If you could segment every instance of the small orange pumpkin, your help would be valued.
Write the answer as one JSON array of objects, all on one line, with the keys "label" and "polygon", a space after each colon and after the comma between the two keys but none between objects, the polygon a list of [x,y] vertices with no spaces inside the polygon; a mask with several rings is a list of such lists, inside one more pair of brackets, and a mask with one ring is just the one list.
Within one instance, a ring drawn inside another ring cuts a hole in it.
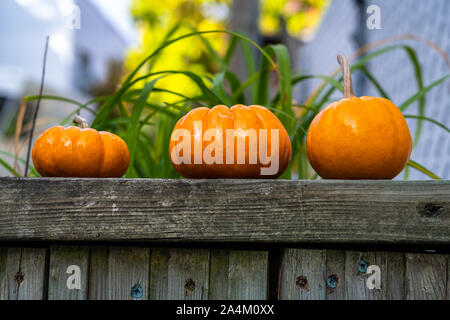
[{"label": "small orange pumpkin", "polygon": [[81,128],[73,126],[66,128],[62,126],[56,126],[47,130],[39,136],[33,147],[32,154],[33,163],[37,171],[44,177],[101,177],[105,178],[120,177],[124,175],[128,168],[130,159],[128,147],[124,141],[119,137],[111,133],[102,131],[100,132],[90,128],[85,120],[80,117],[75,117],[74,122],[80,124]]},{"label": "small orange pumpkin", "polygon": [[317,115],[310,125],[307,137],[307,152],[310,163],[319,176],[326,179],[391,179],[398,175],[404,168],[409,160],[412,149],[412,141],[410,132],[406,121],[399,109],[388,99],[373,97],[355,97],[353,92],[351,75],[347,59],[342,55],[338,55],[338,61],[341,66],[344,79],[344,99],[329,105]]},{"label": "small orange pumpkin", "polygon": [[[203,107],[192,110],[178,121],[173,130],[169,147],[169,153],[173,167],[182,176],[186,178],[275,178],[279,176],[286,170],[291,158],[291,144],[288,134],[279,119],[269,110],[261,106],[246,106],[238,104],[230,108],[221,104],[210,109]],[[186,149],[181,150],[176,146],[180,144],[180,140],[187,140]],[[228,132],[235,133],[235,135],[228,140]],[[266,158],[260,158],[261,152],[265,152]],[[214,160],[206,160],[209,154]],[[243,154],[237,150],[245,152],[245,160]],[[249,155],[258,154],[256,158]],[[273,165],[278,159],[278,165]],[[278,142],[276,140],[275,133],[277,134]],[[263,136],[261,132],[267,132]],[[271,158],[270,162],[265,160]]]}]

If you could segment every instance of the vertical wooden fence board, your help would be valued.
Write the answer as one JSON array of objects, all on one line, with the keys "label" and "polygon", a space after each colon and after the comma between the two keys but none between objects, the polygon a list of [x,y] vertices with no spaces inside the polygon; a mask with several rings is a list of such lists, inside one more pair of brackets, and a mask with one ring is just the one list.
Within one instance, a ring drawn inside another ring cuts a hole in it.
[{"label": "vertical wooden fence board", "polygon": [[233,300],[266,300],[268,297],[268,251],[241,251],[231,250],[229,256],[229,271],[228,294],[228,299]]},{"label": "vertical wooden fence board", "polygon": [[208,300],[224,300],[228,299],[228,292],[229,270],[229,260],[230,252],[227,250],[211,250],[210,265],[209,293]]},{"label": "vertical wooden fence board", "polygon": [[88,296],[89,300],[109,300],[108,291],[108,277],[109,247],[100,247],[94,246],[90,248],[89,271],[89,292]]},{"label": "vertical wooden fence board", "polygon": [[404,300],[405,292],[405,257],[403,253],[391,252],[386,252],[387,268],[387,291],[386,300]]},{"label": "vertical wooden fence board", "polygon": [[163,300],[167,299],[168,295],[168,275],[169,253],[169,249],[165,248],[152,248],[151,253],[150,280],[149,296],[150,300]]},{"label": "vertical wooden fence board", "polygon": [[209,270],[210,250],[202,249],[171,249],[169,253],[168,270],[168,300],[208,300],[209,278]]},{"label": "vertical wooden fence board", "polygon": [[326,284],[326,254],[325,250],[293,249],[285,249],[282,259],[280,286],[280,299],[285,300],[325,300]]},{"label": "vertical wooden fence board", "polygon": [[406,254],[406,300],[440,300],[445,299],[446,293],[446,285],[447,271],[446,258],[444,255],[434,254]]},{"label": "vertical wooden fence board", "polygon": [[18,296],[19,286],[15,278],[18,271],[20,267],[21,253],[23,249],[19,248],[7,248],[5,276],[4,286],[2,291],[4,291],[4,300],[18,300]]},{"label": "vertical wooden fence board", "polygon": [[[52,246],[50,249],[50,260],[49,281],[48,296],[49,300],[86,300],[88,296],[88,283],[89,261],[89,246]],[[69,289],[67,285],[67,280],[72,275],[67,273],[68,267],[73,265],[78,266],[81,272],[81,289]]]},{"label": "vertical wooden fence board", "polygon": [[148,288],[150,260],[150,250],[146,248],[114,247],[96,247],[91,248],[89,282],[89,300],[144,300],[148,299]]},{"label": "vertical wooden fence board", "polygon": [[0,300],[42,300],[44,296],[45,268],[46,251],[42,248],[4,248],[0,254]]},{"label": "vertical wooden fence board", "polygon": [[7,276],[6,272],[7,262],[7,257],[8,249],[5,247],[0,247],[0,300],[6,300],[7,295],[6,284]]},{"label": "vertical wooden fence board", "polygon": [[[365,252],[347,251],[346,254],[345,277],[345,283],[346,299],[351,300],[382,300],[386,299],[387,279],[386,256],[385,252]],[[365,272],[369,265],[375,265],[379,266],[381,273],[381,289],[369,289],[367,286],[367,280],[370,275]]]},{"label": "vertical wooden fence board", "polygon": [[148,300],[148,295],[149,270],[150,264],[150,250],[147,248],[134,248],[118,247],[109,249],[108,291],[108,297],[112,300]]},{"label": "vertical wooden fence board", "polygon": [[450,255],[448,255],[447,258],[447,297],[446,295],[448,301],[449,299],[450,301]]},{"label": "vertical wooden fence board", "polygon": [[345,299],[345,251],[341,250],[326,250],[326,272],[325,276],[326,286],[326,294],[325,298],[328,300],[341,300]]}]

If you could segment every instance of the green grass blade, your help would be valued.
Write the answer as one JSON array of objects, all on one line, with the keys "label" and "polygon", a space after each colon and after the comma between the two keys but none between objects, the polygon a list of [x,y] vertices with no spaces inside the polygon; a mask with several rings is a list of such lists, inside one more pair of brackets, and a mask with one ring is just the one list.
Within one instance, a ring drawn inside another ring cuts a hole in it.
[{"label": "green grass blade", "polygon": [[[344,88],[342,84],[338,81],[331,77],[324,75],[300,75],[292,78],[291,83],[292,86],[296,85],[303,81],[313,79],[322,79],[325,83],[330,85],[343,93],[344,92]],[[279,94],[277,94],[272,101],[272,105],[278,103],[279,99]]]},{"label": "green grass blade", "polygon": [[416,101],[418,100],[425,95],[431,90],[438,85],[445,81],[446,79],[450,78],[450,74],[447,74],[434,82],[428,86],[424,88],[408,99],[402,104],[399,107],[401,111],[405,111],[408,107]]},{"label": "green grass blade", "polygon": [[[404,50],[405,50],[413,65],[415,76],[417,82],[418,90],[421,91],[424,86],[423,82],[422,69],[417,56],[415,52],[412,48],[408,46],[404,46]],[[416,131],[414,138],[414,145],[417,145],[420,137],[423,124],[423,120],[420,119],[417,123]],[[419,105],[418,109],[420,117],[425,115],[425,108],[426,104],[425,95],[424,95],[418,99]]]},{"label": "green grass blade", "polygon": [[[14,159],[16,158],[15,154],[10,153],[5,151],[0,150],[0,154],[1,154],[12,159]],[[32,165],[31,163],[30,166],[30,170],[31,176],[39,177],[40,175]],[[26,164],[26,160],[20,157],[18,157],[17,160],[24,165]]]},{"label": "green grass blade", "polygon": [[424,116],[414,115],[404,115],[405,118],[415,119],[419,120],[428,121],[440,127],[449,133],[450,133],[450,129],[443,124],[435,120]]},{"label": "green grass blade", "polygon": [[212,92],[219,98],[222,103],[219,103],[229,106],[231,105],[231,100],[230,98],[225,91],[224,84],[226,69],[225,69],[219,73],[214,77],[213,81],[213,85]]},{"label": "green grass blade", "polygon": [[2,166],[9,172],[14,176],[18,176],[18,174],[14,169],[14,168],[7,163],[7,162],[0,158],[0,165]]},{"label": "green grass blade", "polygon": [[373,84],[383,98],[390,100],[391,100],[389,96],[382,86],[381,85],[376,79],[369,71],[365,66],[361,66],[360,69],[371,83]]},{"label": "green grass blade", "polygon": [[230,63],[236,49],[239,42],[239,38],[235,37],[232,37],[227,49],[224,57],[224,61],[227,65]]},{"label": "green grass blade", "polygon": [[[183,24],[181,23],[175,25],[170,29],[168,31],[164,37],[162,43],[169,41],[172,36],[178,31]],[[156,65],[156,63],[160,56],[159,55],[155,55],[152,60],[147,69],[147,73],[150,73],[152,70],[154,65]]]},{"label": "green grass blade", "polygon": [[255,90],[255,92],[251,92],[251,104],[257,104],[257,90],[258,92],[257,81],[258,81],[261,74],[260,72],[256,72],[245,81],[238,87],[233,90],[233,94],[231,98],[234,101],[238,99],[244,99],[243,94],[248,87],[255,88],[250,90],[252,91]]},{"label": "green grass blade", "polygon": [[[242,50],[246,66],[248,79],[250,79],[257,73],[256,69],[256,65],[254,57],[251,46],[247,42],[243,41],[240,41],[240,43]],[[256,103],[257,99],[258,92],[258,88],[257,83],[253,81],[249,83],[250,89],[250,95],[252,103]]]},{"label": "green grass blade", "polygon": [[[294,116],[294,113],[292,109],[292,95],[291,74],[290,57],[286,46],[280,44],[276,45],[270,45],[265,47],[266,54],[276,58],[279,72],[279,85],[281,110],[286,114]],[[270,65],[268,60],[263,55],[260,68],[261,77],[258,86],[258,96],[257,103],[266,106],[269,104],[269,73]],[[288,132],[291,132],[295,124],[290,118],[280,115],[280,119]]]},{"label": "green grass blade", "polygon": [[130,167],[126,175],[129,178],[133,177],[134,163],[135,158],[136,154],[136,147],[139,134],[139,121],[145,105],[150,95],[155,84],[160,78],[157,78],[146,84],[143,89],[141,95],[133,109],[131,119],[128,130],[127,137],[127,143],[129,148],[130,154]]},{"label": "green grass blade", "polygon": [[[41,97],[43,98],[41,99],[58,101],[75,105],[80,106],[80,108],[84,104],[73,99],[66,98],[58,96],[49,95],[45,95]],[[38,100],[39,98],[40,97],[35,95],[33,96],[28,96],[24,97],[24,101],[29,101]]]},{"label": "green grass blade", "polygon": [[231,87],[231,91],[233,94],[231,98],[231,104],[246,104],[246,100],[243,91],[239,92],[238,91],[241,87],[241,83],[238,77],[232,72],[228,70],[225,75],[226,78]]},{"label": "green grass blade", "polygon": [[441,178],[432,172],[416,162],[412,160],[411,159],[408,163],[408,166],[411,167],[436,180],[440,180]]}]

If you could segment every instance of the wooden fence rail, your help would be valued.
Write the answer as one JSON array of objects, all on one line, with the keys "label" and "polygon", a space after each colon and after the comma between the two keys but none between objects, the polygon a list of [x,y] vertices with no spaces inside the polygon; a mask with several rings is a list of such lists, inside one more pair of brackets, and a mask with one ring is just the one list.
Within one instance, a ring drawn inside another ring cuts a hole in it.
[{"label": "wooden fence rail", "polygon": [[[33,179],[0,178],[0,299],[243,299],[450,299],[450,264],[450,181],[445,181],[314,181],[220,180]],[[370,266],[380,268],[380,288],[369,288]],[[418,246],[443,249],[442,253],[417,253]],[[76,274],[79,267],[79,288],[69,288],[70,277]],[[360,245],[376,245],[376,251],[361,250]],[[401,251],[392,251],[393,245],[401,245]]]}]

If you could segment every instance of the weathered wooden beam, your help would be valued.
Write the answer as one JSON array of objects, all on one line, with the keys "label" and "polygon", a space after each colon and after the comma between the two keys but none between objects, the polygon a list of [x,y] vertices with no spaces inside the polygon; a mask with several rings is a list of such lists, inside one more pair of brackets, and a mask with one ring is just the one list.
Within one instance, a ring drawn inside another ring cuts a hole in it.
[{"label": "weathered wooden beam", "polygon": [[44,240],[53,241],[141,241],[174,242],[178,241],[209,242],[336,243],[381,243],[450,244],[450,181],[308,181],[266,180],[170,180],[148,179],[40,179],[0,178],[0,241]]}]

